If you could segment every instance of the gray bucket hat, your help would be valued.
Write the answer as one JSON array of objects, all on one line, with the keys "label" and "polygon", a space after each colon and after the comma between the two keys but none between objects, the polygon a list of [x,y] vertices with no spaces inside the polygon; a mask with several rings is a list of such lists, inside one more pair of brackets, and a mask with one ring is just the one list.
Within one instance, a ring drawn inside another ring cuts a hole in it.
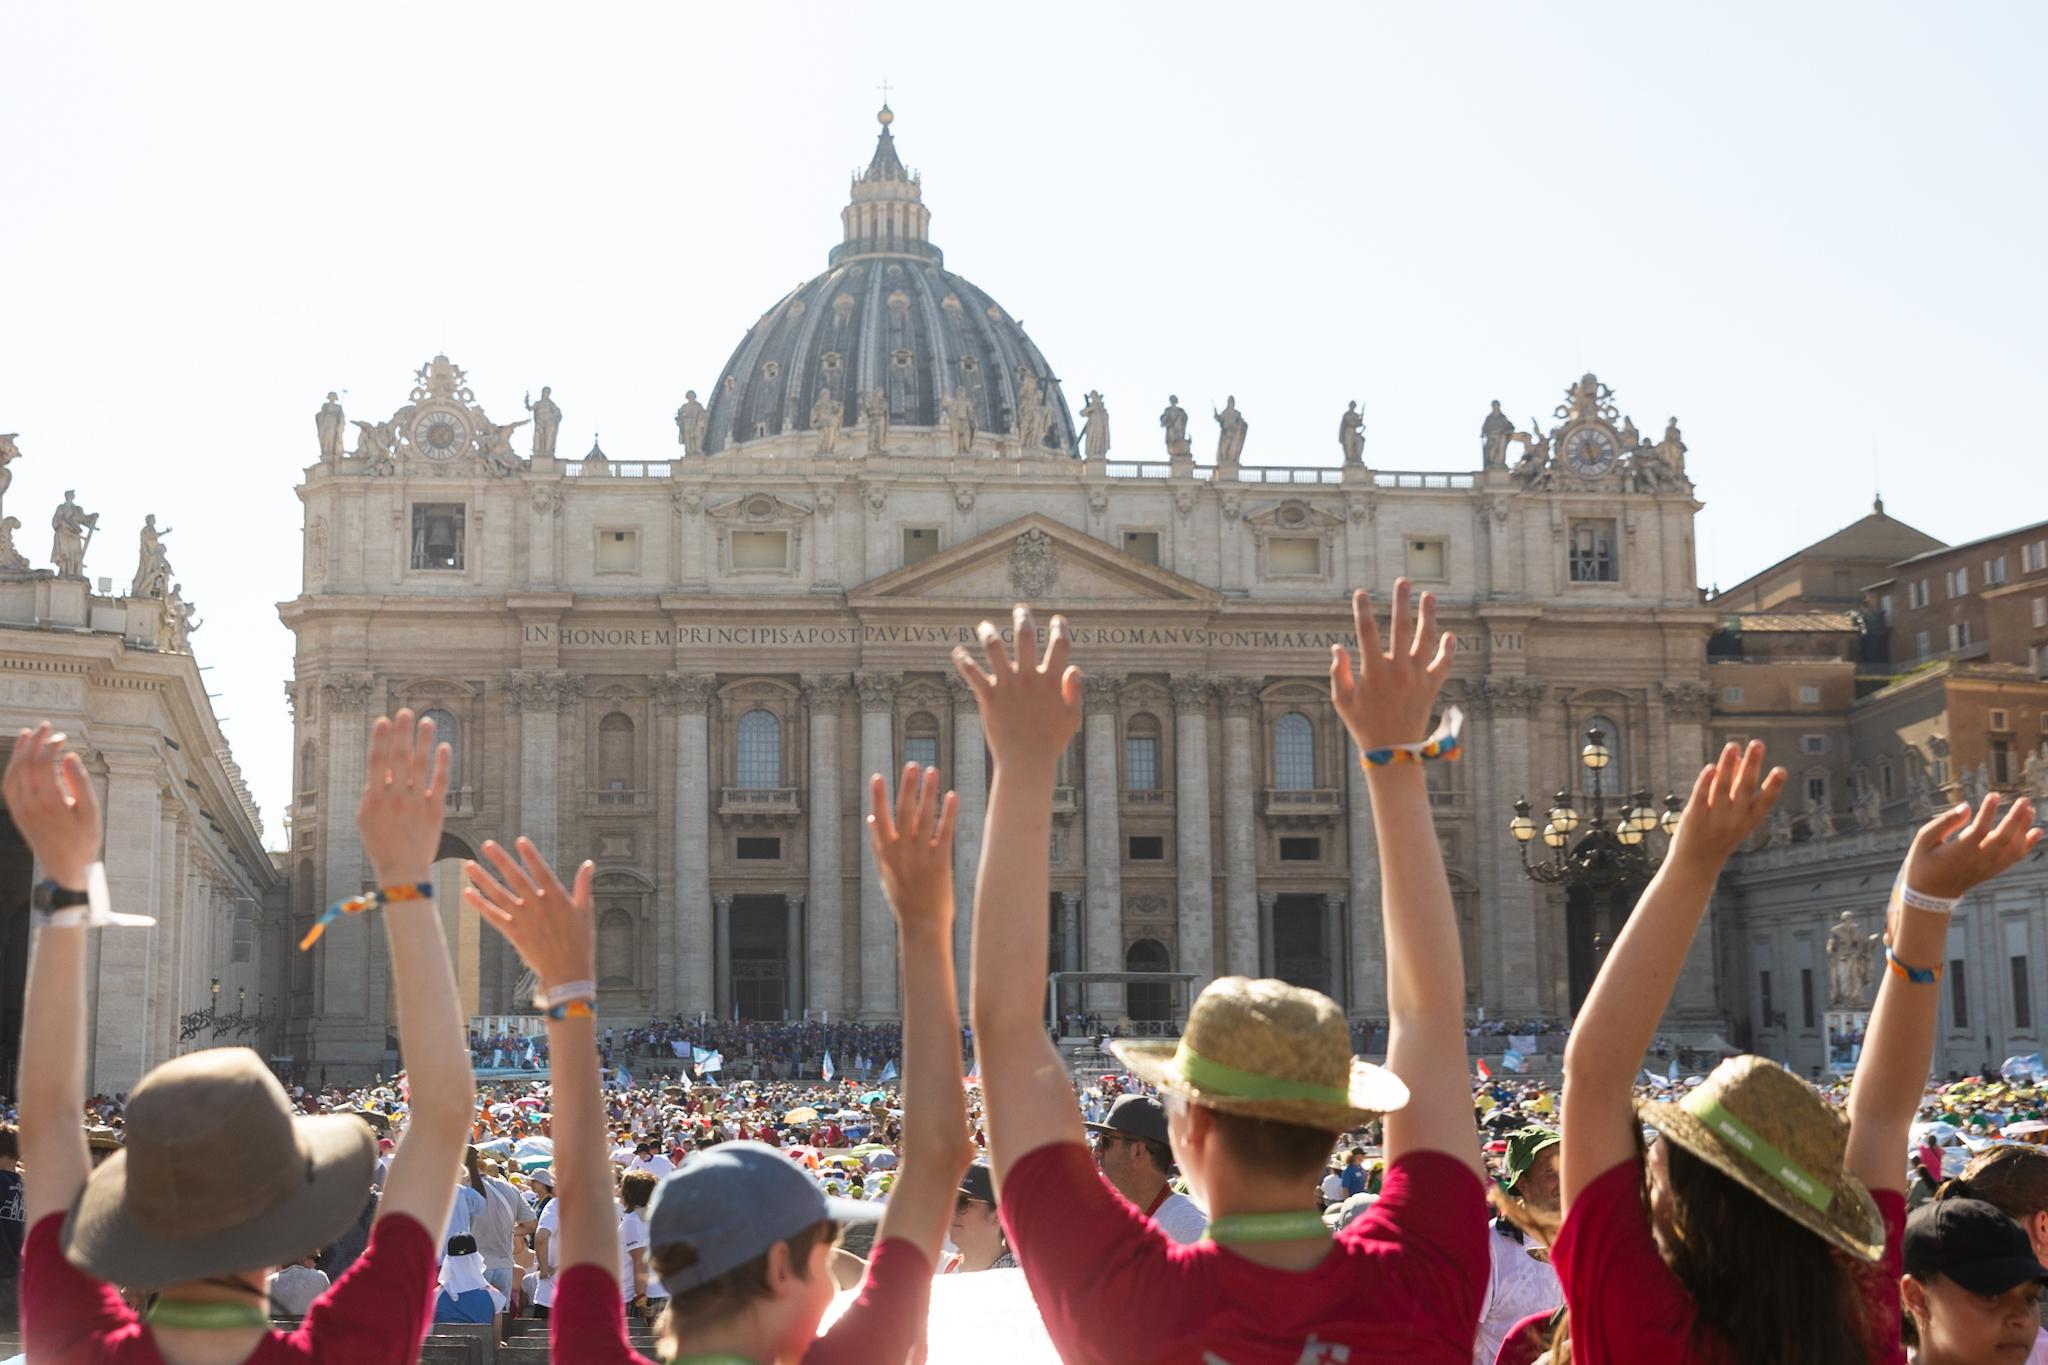
[{"label": "gray bucket hat", "polygon": [[680,1170],[662,1178],[647,1210],[649,1250],[685,1243],[698,1254],[692,1265],[661,1280],[671,1296],[681,1296],[766,1253],[774,1245],[822,1221],[863,1222],[880,1220],[882,1205],[830,1197],[792,1158],[768,1144],[752,1141],[726,1142],[693,1155]]}]

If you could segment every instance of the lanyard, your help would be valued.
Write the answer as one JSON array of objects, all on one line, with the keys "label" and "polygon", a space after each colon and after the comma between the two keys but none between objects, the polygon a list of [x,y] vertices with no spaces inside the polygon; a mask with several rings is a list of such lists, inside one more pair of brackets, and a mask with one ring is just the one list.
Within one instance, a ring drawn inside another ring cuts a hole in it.
[{"label": "lanyard", "polygon": [[1275,1242],[1319,1237],[1327,1239],[1332,1235],[1321,1216],[1313,1211],[1299,1210],[1287,1212],[1232,1215],[1211,1219],[1205,1231],[1204,1238],[1221,1244]]},{"label": "lanyard", "polygon": [[254,1327],[267,1328],[272,1324],[262,1308],[252,1303],[171,1301],[159,1299],[144,1315],[143,1321],[153,1326],[177,1329],[205,1331],[223,1331]]},{"label": "lanyard", "polygon": [[674,1358],[667,1365],[757,1365],[750,1358],[729,1354],[694,1354]]}]

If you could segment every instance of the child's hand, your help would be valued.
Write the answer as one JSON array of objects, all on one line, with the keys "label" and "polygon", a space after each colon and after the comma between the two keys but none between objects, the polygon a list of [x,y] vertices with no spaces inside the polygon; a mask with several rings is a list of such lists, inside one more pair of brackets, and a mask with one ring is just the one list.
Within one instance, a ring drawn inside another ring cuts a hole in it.
[{"label": "child's hand", "polygon": [[1392,650],[1383,651],[1368,592],[1361,590],[1353,594],[1354,621],[1361,655],[1359,675],[1354,679],[1349,655],[1342,645],[1333,645],[1330,670],[1332,703],[1360,751],[1417,742],[1427,738],[1436,698],[1447,676],[1455,647],[1454,636],[1436,629],[1434,594],[1423,593],[1410,637],[1410,581],[1403,578],[1396,580],[1390,630]]},{"label": "child's hand", "polygon": [[66,735],[53,732],[46,721],[32,731],[20,730],[0,788],[8,812],[49,879],[63,888],[76,891],[86,890],[88,868],[99,858],[101,822],[94,792],[78,754],[62,752]]},{"label": "child's hand", "polygon": [[1762,823],[1787,782],[1789,774],[1780,766],[1763,775],[1764,744],[1751,740],[1746,750],[1732,742],[1726,745],[1717,761],[1701,770],[1673,838],[1668,861],[1693,864],[1717,874],[1722,864]]},{"label": "child's hand", "polygon": [[545,989],[573,982],[594,981],[595,940],[592,889],[595,865],[586,859],[576,870],[573,891],[565,889],[529,838],[521,837],[516,841],[519,861],[494,841],[484,843],[483,852],[504,879],[502,883],[474,860],[465,864],[471,886],[464,891],[464,900],[511,943]]},{"label": "child's hand", "polygon": [[948,929],[954,913],[952,845],[957,813],[957,796],[949,791],[940,800],[938,772],[912,763],[904,766],[894,813],[890,809],[885,779],[879,774],[871,775],[868,831],[875,862],[889,904],[901,928],[923,925]]},{"label": "child's hand", "polygon": [[1994,792],[1985,797],[1973,818],[1967,801],[1941,814],[1922,827],[1910,847],[1904,866],[1907,887],[1930,896],[1954,900],[2013,866],[2043,838],[2042,830],[2033,828],[2033,808],[2027,797],[2016,800],[2003,818],[1993,825],[2001,798]]},{"label": "child's hand", "polygon": [[996,766],[1037,761],[1051,767],[1070,742],[1081,720],[1080,669],[1066,665],[1071,645],[1064,618],[1055,614],[1042,666],[1037,659],[1037,631],[1028,606],[1020,604],[1014,608],[1016,661],[1012,663],[993,624],[984,620],[977,631],[988,662],[989,673],[976,666],[964,647],[953,650],[954,665],[976,693],[983,724],[984,736]]},{"label": "child's hand", "polygon": [[356,817],[363,848],[375,869],[380,886],[428,882],[440,841],[452,755],[448,744],[435,744],[435,725],[430,718],[415,722],[413,712],[403,708],[392,718],[379,717],[373,726],[367,755],[365,786]]}]

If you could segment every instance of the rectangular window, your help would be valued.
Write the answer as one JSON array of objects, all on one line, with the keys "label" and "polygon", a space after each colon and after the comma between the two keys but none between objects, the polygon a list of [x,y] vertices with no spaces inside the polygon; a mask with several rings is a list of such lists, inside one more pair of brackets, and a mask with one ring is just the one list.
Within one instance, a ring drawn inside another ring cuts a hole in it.
[{"label": "rectangular window", "polygon": [[1743,699],[1743,688],[1739,686],[1727,686],[1722,689],[1722,700],[1724,704],[1740,704]]},{"label": "rectangular window", "polygon": [[2009,714],[2007,710],[1999,708],[1991,708],[1988,713],[1989,729],[1994,732],[2006,732],[2010,731]]},{"label": "rectangular window", "polygon": [[1816,804],[1825,804],[1828,796],[1828,780],[1825,775],[1815,774],[1806,778],[1806,795],[1809,802]]},{"label": "rectangular window", "polygon": [[1828,736],[1824,734],[1803,734],[1801,738],[1801,752],[1808,754],[1825,754],[1828,750]]},{"label": "rectangular window", "polygon": [[1159,787],[1158,756],[1158,739],[1154,736],[1127,736],[1125,744],[1125,790],[1140,792],[1156,791]]},{"label": "rectangular window", "polygon": [[2038,628],[2048,627],[2048,597],[2038,597],[2031,600],[2031,622],[2033,627]]},{"label": "rectangular window", "polygon": [[1803,685],[1798,688],[1799,700],[1802,705],[1818,705],[1821,700],[1821,689],[1815,685]]},{"label": "rectangular window", "polygon": [[903,762],[914,763],[923,767],[936,768],[938,763],[938,740],[936,736],[908,736],[903,743]]},{"label": "rectangular window", "polygon": [[1916,657],[1923,659],[1927,658],[1931,651],[1931,639],[1928,631],[1918,631],[1915,636],[1916,648]]},{"label": "rectangular window", "polygon": [[1946,576],[1946,584],[1947,596],[1951,599],[1967,595],[1969,591],[1969,579],[1967,565],[1948,570]]},{"label": "rectangular window", "polygon": [[2033,674],[2038,679],[2048,680],[2048,645],[2029,646],[2029,658]]},{"label": "rectangular window", "polygon": [[464,551],[466,508],[460,503],[420,503],[412,507],[412,540],[410,566],[415,571],[458,571],[464,569]]},{"label": "rectangular window", "polygon": [[1881,595],[1879,599],[1879,614],[1881,622],[1888,624],[1893,612],[1893,594],[1887,593]]},{"label": "rectangular window", "polygon": [[1267,565],[1269,576],[1312,576],[1320,574],[1320,539],[1313,537],[1287,537],[1275,536],[1267,539]]},{"label": "rectangular window", "polygon": [[1124,553],[1156,567],[1160,562],[1160,534],[1156,531],[1137,531],[1125,530],[1122,536]]},{"label": "rectangular window", "polygon": [[1319,861],[1321,857],[1320,839],[1312,837],[1282,837],[1279,841],[1279,857],[1281,861],[1295,861],[1312,862]]},{"label": "rectangular window", "polygon": [[598,530],[595,554],[595,568],[597,573],[616,573],[637,574],[640,566],[639,546],[637,531],[628,529]]},{"label": "rectangular window", "polygon": [[1926,608],[1931,600],[1929,580],[1923,578],[1908,585],[1909,608]]},{"label": "rectangular window", "polygon": [[779,861],[781,857],[781,839],[776,836],[742,836],[737,839],[736,855],[739,860]]},{"label": "rectangular window", "polygon": [[937,528],[919,527],[915,528],[904,528],[902,532],[902,564],[908,566],[927,560],[939,552],[939,534]]},{"label": "rectangular window", "polygon": [[1891,765],[1887,764],[1880,767],[1880,793],[1884,800],[1889,801],[1895,798],[1895,783],[1894,772]]},{"label": "rectangular window", "polygon": [[2013,754],[2010,744],[2001,740],[1990,743],[1988,752],[1989,774],[1992,785],[2002,788],[2012,786],[2015,781]]},{"label": "rectangular window", "polygon": [[1568,569],[1570,582],[1618,582],[1618,566],[1615,553],[1615,523],[1611,520],[1580,520],[1572,522]]},{"label": "rectangular window", "polygon": [[1965,621],[1951,622],[1948,628],[1948,642],[1950,650],[1960,650],[1966,648],[1970,643],[1969,623]]},{"label": "rectangular window", "polygon": [[1970,1027],[1966,967],[1966,959],[1954,958],[1950,960],[1947,976],[1950,984],[1952,1028],[1956,1030],[1966,1030]]},{"label": "rectangular window", "polygon": [[786,571],[789,567],[789,535],[787,531],[745,531],[735,530],[730,533],[730,551],[732,567],[736,570],[765,570]]},{"label": "rectangular window", "polygon": [[1164,836],[1152,836],[1131,836],[1128,841],[1128,857],[1130,861],[1164,861]]},{"label": "rectangular window", "polygon": [[1774,1010],[1771,975],[1768,970],[1759,972],[1761,1004],[1764,1027],[1772,1027]]},{"label": "rectangular window", "polygon": [[1984,582],[1987,587],[2005,584],[2008,579],[2006,556],[2000,555],[1986,560],[1984,566]]},{"label": "rectangular window", "polygon": [[1809,1030],[1815,1028],[1817,1024],[1815,1006],[1814,976],[1811,968],[1801,968],[1800,973],[1803,1027]]},{"label": "rectangular window", "polygon": [[2048,568],[2048,539],[2021,546],[2022,573],[2039,572]]},{"label": "rectangular window", "polygon": [[1446,545],[1442,539],[1411,539],[1406,542],[1406,572],[1412,580],[1443,581],[1446,577]]},{"label": "rectangular window", "polygon": [[2022,1031],[2032,1031],[2029,966],[2027,955],[2015,955],[2009,959],[2012,978],[2013,1004],[2013,1020],[2015,1028]]}]

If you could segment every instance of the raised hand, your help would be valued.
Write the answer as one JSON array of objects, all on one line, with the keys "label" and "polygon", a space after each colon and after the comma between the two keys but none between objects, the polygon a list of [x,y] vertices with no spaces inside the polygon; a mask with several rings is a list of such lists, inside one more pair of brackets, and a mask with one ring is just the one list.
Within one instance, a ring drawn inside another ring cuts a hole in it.
[{"label": "raised hand", "polygon": [[378,717],[372,728],[367,754],[365,786],[356,817],[363,847],[382,886],[428,882],[440,841],[452,755],[447,743],[435,744],[435,723],[429,718],[416,721],[410,709],[401,709],[393,718]]},{"label": "raised hand", "polygon": [[482,850],[503,881],[472,860],[465,865],[471,885],[464,891],[464,900],[511,943],[545,989],[573,982],[594,981],[595,940],[592,889],[595,865],[587,859],[576,870],[572,889],[565,889],[531,840],[522,836],[516,840],[518,860],[494,841],[486,841]]},{"label": "raised hand", "polygon": [[1707,765],[1698,776],[1672,841],[1669,861],[1711,869],[1716,876],[1721,865],[1761,824],[1785,787],[1789,773],[1780,766],[1763,773],[1765,747],[1761,741],[1751,741],[1746,749],[1732,742],[1726,745],[1715,763]]},{"label": "raised hand", "polygon": [[66,735],[53,732],[46,721],[33,730],[20,730],[0,788],[8,813],[50,879],[68,890],[85,890],[88,868],[98,859],[101,840],[101,818],[93,790],[78,754],[62,752]]},{"label": "raised hand", "polygon": [[1067,664],[1071,643],[1064,617],[1055,614],[1042,663],[1037,655],[1037,628],[1029,607],[1021,603],[1013,609],[1016,661],[1011,661],[994,624],[983,620],[977,633],[987,660],[987,671],[976,665],[964,647],[953,650],[955,667],[975,692],[983,722],[984,737],[996,766],[1037,761],[1050,766],[1067,747],[1081,720],[1080,670]]},{"label": "raised hand", "polygon": [[1331,701],[1360,751],[1425,740],[1436,699],[1447,677],[1455,648],[1454,636],[1437,628],[1435,595],[1423,593],[1411,625],[1411,582],[1403,578],[1396,580],[1390,626],[1392,648],[1383,648],[1367,591],[1353,593],[1353,613],[1360,654],[1360,669],[1355,677],[1348,652],[1341,644],[1331,646]]},{"label": "raised hand", "polygon": [[2033,827],[2033,806],[2027,798],[2016,799],[2001,821],[1996,819],[2001,800],[1996,792],[1986,795],[1973,816],[1967,801],[1941,814],[1922,827],[1910,847],[1904,867],[1906,884],[1915,891],[1945,899],[1956,899],[2014,865],[2041,841],[2044,832]]},{"label": "raised hand", "polygon": [[940,799],[938,771],[911,763],[904,766],[894,812],[890,808],[885,780],[881,774],[871,775],[868,835],[887,900],[900,925],[927,924],[948,927],[954,914],[952,847],[957,811],[957,795],[949,791]]}]

